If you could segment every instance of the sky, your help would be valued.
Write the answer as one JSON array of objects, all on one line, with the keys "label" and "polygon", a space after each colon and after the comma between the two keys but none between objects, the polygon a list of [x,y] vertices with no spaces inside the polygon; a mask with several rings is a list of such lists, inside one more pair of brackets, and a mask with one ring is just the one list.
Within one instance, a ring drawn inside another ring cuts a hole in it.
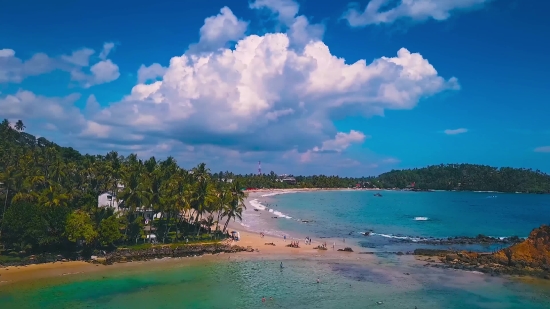
[{"label": "sky", "polygon": [[137,153],[141,158],[173,156],[185,169],[204,161],[213,172],[229,170],[238,173],[256,173],[261,160],[263,172],[357,176],[377,175],[390,170],[446,163],[467,163],[530,168],[550,173],[550,63],[548,56],[550,23],[544,12],[550,11],[550,0],[363,0],[355,2],[316,0],[207,0],[195,2],[158,0],[154,1],[81,1],[56,0],[52,1],[11,1],[3,4],[0,13],[0,119],[23,120],[27,132],[89,154],[105,154],[113,149],[121,154]]}]

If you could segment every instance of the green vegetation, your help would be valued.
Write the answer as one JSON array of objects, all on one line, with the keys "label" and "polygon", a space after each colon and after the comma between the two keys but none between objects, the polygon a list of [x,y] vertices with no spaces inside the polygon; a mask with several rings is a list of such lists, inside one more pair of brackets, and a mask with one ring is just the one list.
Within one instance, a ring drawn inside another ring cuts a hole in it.
[{"label": "green vegetation", "polygon": [[[281,182],[274,172],[264,175],[236,175],[230,172],[211,173],[204,163],[189,170],[182,169],[172,157],[160,161],[152,157],[144,161],[133,154],[124,157],[113,151],[105,155],[83,155],[72,148],[62,147],[45,139],[24,132],[25,126],[21,120],[12,127],[6,119],[0,125],[0,243],[7,253],[17,252],[17,257],[4,255],[1,259],[16,258],[23,254],[34,254],[44,252],[91,252],[96,249],[113,249],[120,246],[143,245],[149,234],[155,234],[160,243],[204,242],[222,238],[226,235],[228,223],[241,218],[246,194],[241,188],[347,188],[352,187],[405,188],[414,182],[416,189],[477,190],[511,192],[550,193],[550,175],[526,169],[502,168],[465,164],[440,165],[408,170],[394,170],[376,177],[346,178],[335,176],[296,176],[296,185]],[[98,196],[108,191],[112,198],[108,205],[98,206]],[[144,218],[153,214],[161,214],[151,221]]]},{"label": "green vegetation", "polygon": [[403,170],[393,170],[387,173],[382,174],[376,179],[376,183],[381,187],[388,188],[404,188],[414,182],[416,189],[451,190],[474,191],[488,191],[511,192],[538,193],[550,193],[550,175],[541,172],[528,169],[508,168],[510,167],[498,168],[483,165],[463,164],[453,164],[443,165],[444,164],[415,169]]},{"label": "green vegetation", "polygon": [[[0,125],[0,240],[4,250],[2,261],[15,260],[25,255],[47,252],[85,252],[89,254],[97,249],[113,249],[120,246],[145,244],[149,235],[154,234],[159,243],[184,243],[213,242],[226,236],[228,222],[241,218],[246,194],[240,189],[245,186],[238,181],[228,182],[214,178],[203,163],[188,171],[180,167],[172,157],[160,162],[153,157],[143,161],[134,154],[124,157],[113,151],[104,156],[82,155],[74,149],[61,147],[43,138],[37,138],[24,132],[25,126],[21,120],[12,127],[6,119]],[[98,205],[98,197],[107,191],[111,199],[104,205]]]}]

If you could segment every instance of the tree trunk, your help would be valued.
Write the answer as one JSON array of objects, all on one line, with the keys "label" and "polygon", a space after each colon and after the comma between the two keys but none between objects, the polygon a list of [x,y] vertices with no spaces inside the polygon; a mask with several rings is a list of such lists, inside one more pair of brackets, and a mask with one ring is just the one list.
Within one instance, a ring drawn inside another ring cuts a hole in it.
[{"label": "tree trunk", "polygon": [[219,223],[222,217],[222,213],[220,210],[218,213],[218,219],[216,223],[216,231],[220,230],[219,229]]},{"label": "tree trunk", "polygon": [[176,215],[176,221],[175,219],[176,225],[176,242],[178,242],[179,238],[179,217],[180,216]]},{"label": "tree trunk", "polygon": [[6,184],[6,196],[3,210],[2,219],[2,223],[0,227],[0,237],[2,233],[3,232],[4,222],[5,213],[7,208],[7,204],[9,193],[9,188]]},{"label": "tree trunk", "polygon": [[165,229],[163,237],[163,243],[165,243],[165,239],[167,236],[169,232],[169,222],[171,218],[170,213],[169,213],[166,220],[165,221]]},{"label": "tree trunk", "polygon": [[228,216],[228,218],[224,226],[223,234],[224,232],[225,234],[228,225],[230,221],[231,217],[232,216]]}]

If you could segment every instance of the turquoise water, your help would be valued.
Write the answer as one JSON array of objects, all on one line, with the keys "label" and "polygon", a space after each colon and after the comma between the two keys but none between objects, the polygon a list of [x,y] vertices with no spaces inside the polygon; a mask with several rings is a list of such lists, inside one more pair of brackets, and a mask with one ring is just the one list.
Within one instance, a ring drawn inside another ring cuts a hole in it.
[{"label": "turquoise water", "polygon": [[[406,308],[431,309],[498,308],[547,309],[550,302],[550,285],[548,281],[529,284],[468,272],[426,267],[411,256],[357,254],[357,260],[293,259],[286,257],[257,257],[247,260],[237,257],[213,262],[204,258],[146,262],[134,267],[106,267],[106,271],[68,276],[23,284],[0,285],[0,308],[238,308]],[[443,237],[461,235],[474,236],[480,233],[494,236],[527,235],[531,229],[550,219],[550,196],[513,194],[440,192],[426,193],[402,192],[382,192],[383,198],[374,197],[372,192],[347,192],[343,191],[288,194],[257,199],[294,218],[267,219],[271,224],[260,223],[267,228],[270,226],[317,238],[325,237],[350,239],[364,246],[384,250],[399,250],[412,245],[395,242],[393,237],[399,235]],[[381,236],[365,237],[356,232],[372,229]],[[246,217],[255,220],[261,218],[250,208]],[[282,259],[285,267],[282,271],[278,266]],[[295,219],[314,220],[308,224]],[[268,299],[265,303],[260,302],[263,295]],[[414,220],[426,216],[424,221]]]},{"label": "turquoise water", "polygon": [[[251,260],[241,261],[195,264],[190,266],[174,265],[164,266],[160,264],[135,270],[117,270],[76,277],[59,282],[36,283],[31,287],[5,287],[0,290],[0,308],[164,308],[367,308],[382,306],[381,308],[462,308],[520,308],[531,309],[546,308],[550,298],[548,287],[526,289],[524,285],[472,273],[432,269],[412,264],[407,261],[387,260],[373,266],[347,261],[284,260],[285,269],[280,270],[278,260]],[[265,303],[260,302],[263,295],[268,299]],[[321,283],[316,283],[318,277]]]},{"label": "turquoise water", "polygon": [[[550,224],[550,195],[509,194],[497,193],[453,192],[426,192],[382,191],[383,197],[375,197],[373,191],[325,191],[317,192],[286,194],[269,197],[260,197],[258,200],[293,218],[273,220],[281,230],[288,230],[315,237],[345,238],[355,238],[367,247],[391,246],[391,240],[397,241],[401,238],[431,237],[442,238],[457,236],[474,236],[481,234],[496,237],[520,236],[525,238],[532,229],[543,224]],[[357,232],[373,229],[377,237],[366,238]],[[295,219],[314,221],[307,223],[300,222]]]}]

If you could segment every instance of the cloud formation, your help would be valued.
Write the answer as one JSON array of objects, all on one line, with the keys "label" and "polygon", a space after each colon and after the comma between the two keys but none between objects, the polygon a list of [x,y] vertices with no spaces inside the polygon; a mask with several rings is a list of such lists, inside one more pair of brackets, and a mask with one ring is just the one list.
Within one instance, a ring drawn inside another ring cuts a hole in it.
[{"label": "cloud formation", "polygon": [[138,84],[142,84],[152,80],[155,81],[160,77],[161,77],[165,74],[166,70],[167,69],[158,63],[153,63],[152,65],[148,66],[148,67],[142,64],[138,70]]},{"label": "cloud formation", "polygon": [[248,26],[248,22],[238,19],[228,7],[223,7],[218,15],[209,17],[204,20],[204,24],[200,29],[200,39],[198,43],[191,45],[189,50],[192,52],[213,51],[225,47],[228,42],[234,42],[244,37],[246,31]]},{"label": "cloud formation", "polygon": [[454,135],[466,133],[468,132],[468,129],[464,128],[460,128],[456,129],[450,129],[444,130],[444,133],[448,135]]},{"label": "cloud formation", "polygon": [[34,54],[29,60],[23,60],[17,57],[15,51],[11,49],[0,49],[0,83],[19,83],[26,77],[39,75],[53,71],[56,67],[55,61],[43,53]]},{"label": "cloud formation", "polygon": [[[42,110],[48,106],[65,113],[63,125],[71,127],[78,137],[72,144],[80,149],[131,151],[146,155],[174,154],[178,159],[199,161],[206,158],[217,163],[230,162],[232,166],[252,165],[260,159],[280,167],[288,166],[288,161],[305,163],[325,169],[329,166],[356,169],[362,162],[341,156],[352,144],[363,144],[368,137],[365,133],[354,130],[339,133],[334,124],[336,117],[381,114],[386,110],[405,110],[414,108],[421,99],[446,91],[459,90],[457,78],[440,76],[435,68],[420,54],[401,48],[395,55],[381,58],[368,62],[364,59],[351,63],[332,54],[329,48],[322,40],[324,26],[311,24],[307,18],[298,14],[299,7],[295,2],[282,0],[257,0],[250,5],[255,9],[268,10],[284,26],[282,32],[246,35],[248,23],[239,19],[225,6],[219,14],[205,19],[198,42],[170,60],[168,68],[155,63],[147,67],[143,65],[138,69],[138,84],[119,102],[100,104],[94,96],[88,97],[85,109],[81,113],[71,102],[74,98],[57,98],[50,100],[37,96],[33,99],[22,100],[28,93],[0,98],[0,107],[17,99],[29,110],[39,105]],[[89,65],[93,55],[89,50],[79,50],[64,58],[64,63],[72,65],[71,76],[85,87],[114,80],[120,75],[118,68],[108,57],[113,46],[105,44],[98,62],[92,65],[87,74],[83,69]],[[10,117],[26,119],[25,109],[14,109],[9,112]],[[47,116],[46,122],[58,125],[54,118]],[[370,162],[362,168],[374,168],[378,163]],[[232,49],[228,43],[237,41]]]},{"label": "cloud formation", "polygon": [[[0,50],[0,83],[21,83],[26,77],[42,75],[57,70],[69,72],[71,76],[71,80],[80,82],[85,89],[95,85],[106,83],[116,80],[120,75],[118,66],[109,59],[107,57],[114,47],[114,43],[105,43],[102,50],[99,55],[100,61],[94,64],[90,67],[90,61],[95,52],[92,48],[82,48],[74,51],[70,54],[66,54],[55,57],[51,57],[43,53],[37,53],[27,60],[23,60],[17,57],[14,50],[10,49],[4,49]],[[84,72],[89,67],[89,73]]]},{"label": "cloud formation", "polygon": [[322,40],[325,30],[325,26],[322,24],[311,24],[307,18],[303,15],[298,16],[299,8],[299,4],[292,0],[257,0],[249,4],[251,9],[268,11],[271,17],[278,21],[279,25],[277,25],[286,28],[291,47],[303,48],[308,43],[312,41]]},{"label": "cloud formation", "polygon": [[415,22],[422,22],[431,19],[438,21],[442,21],[448,19],[453,12],[478,9],[493,0],[401,0],[397,1],[391,0],[370,0],[362,12],[358,3],[351,3],[348,9],[342,16],[348,23],[352,27],[362,27],[370,25],[390,24],[402,19],[406,19]]},{"label": "cloud formation", "polygon": [[535,152],[544,153],[550,153],[550,146],[540,146],[542,147],[538,147],[534,149]]}]

